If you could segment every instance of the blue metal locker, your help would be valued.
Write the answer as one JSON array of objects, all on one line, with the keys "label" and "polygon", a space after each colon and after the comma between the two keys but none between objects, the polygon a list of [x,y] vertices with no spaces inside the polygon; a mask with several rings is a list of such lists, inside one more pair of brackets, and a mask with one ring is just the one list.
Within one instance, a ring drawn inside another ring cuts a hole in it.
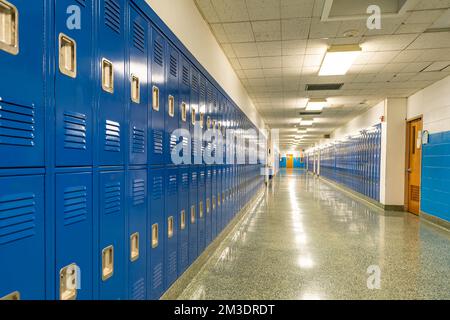
[{"label": "blue metal locker", "polygon": [[190,166],[189,170],[190,176],[189,185],[190,183],[189,196],[189,266],[195,261],[198,256],[199,233],[198,226],[199,222],[198,215],[198,205],[199,201],[198,192],[198,175],[197,166]]},{"label": "blue metal locker", "polygon": [[218,167],[217,176],[217,234],[220,234],[224,227],[223,204],[224,199],[223,196],[223,165],[219,165]]},{"label": "blue metal locker", "polygon": [[38,300],[45,299],[45,248],[44,243],[45,239],[44,232],[44,177],[41,175],[31,176],[0,177],[0,210],[1,214],[0,225],[0,298],[6,296],[28,300]]},{"label": "blue metal locker", "polygon": [[128,190],[127,195],[128,217],[128,231],[127,235],[128,245],[127,255],[128,267],[128,298],[131,300],[145,300],[147,296],[147,281],[146,277],[147,269],[147,254],[146,249],[148,242],[147,216],[148,200],[147,170],[143,169],[139,170],[128,170]]},{"label": "blue metal locker", "polygon": [[191,139],[191,151],[192,155],[191,164],[201,164],[202,161],[201,156],[202,148],[197,139],[194,140],[195,128],[201,126],[200,121],[200,111],[199,98],[200,76],[198,70],[191,66],[191,80],[190,95],[191,117],[190,129]]},{"label": "blue metal locker", "polygon": [[125,110],[124,106],[125,98],[125,76],[124,72],[125,62],[125,0],[106,0],[101,2],[100,9],[100,20],[98,24],[97,37],[96,41],[98,52],[99,79],[97,79],[98,97],[98,139],[96,147],[99,151],[99,164],[104,166],[109,165],[124,165],[125,151]]},{"label": "blue metal locker", "polygon": [[[10,0],[8,2],[2,1],[2,15],[4,24],[8,20],[17,27],[6,31],[11,33],[2,35],[1,39],[0,54],[0,64],[2,67],[2,77],[0,77],[0,88],[2,88],[1,96],[2,100],[16,105],[23,106],[24,110],[33,110],[36,114],[36,118],[40,118],[43,116],[44,98],[44,70],[43,66],[44,46],[43,36],[45,35],[44,30],[44,1]],[[35,127],[38,135],[41,132],[39,127]],[[26,115],[32,111],[24,111]]]},{"label": "blue metal locker", "polygon": [[99,194],[97,198],[100,210],[99,214],[100,222],[100,239],[99,246],[100,264],[99,295],[101,300],[107,300],[126,299],[125,249],[124,239],[126,231],[124,227],[127,220],[125,214],[125,179],[123,171],[106,171],[99,173]]},{"label": "blue metal locker", "polygon": [[129,93],[129,109],[128,113],[129,119],[128,127],[129,133],[129,152],[128,160],[131,165],[143,165],[147,164],[147,147],[148,107],[149,99],[148,95],[149,91],[148,80],[148,61],[149,51],[148,47],[149,37],[149,24],[145,18],[140,15],[130,4],[129,33],[128,43],[129,57],[129,69],[127,89]]},{"label": "blue metal locker", "polygon": [[[181,55],[180,56],[179,81],[179,128],[186,130],[190,132],[191,125],[194,126],[196,122],[196,112],[191,109],[190,100],[191,91],[190,87],[191,75],[191,67],[188,61]],[[191,157],[192,153],[190,149],[192,146],[192,142],[191,145],[188,137],[184,137],[183,142],[183,150],[186,149],[189,154],[185,154],[189,161],[183,164],[187,165],[191,164]],[[185,156],[183,152],[181,156]],[[180,141],[182,139],[177,139]]]},{"label": "blue metal locker", "polygon": [[217,195],[217,166],[213,165],[211,170],[212,174],[211,179],[211,239],[212,241],[216,238],[217,234],[218,212],[217,207],[218,207],[217,200],[218,200]]},{"label": "blue metal locker", "polygon": [[[93,274],[92,270],[93,262],[93,213],[92,208],[93,202],[92,172],[82,172],[78,173],[61,173],[56,175],[55,189],[56,235],[55,241],[56,245],[56,267],[55,282],[57,286],[56,292],[60,294],[56,298],[62,300],[75,299],[81,299],[88,300],[93,299]],[[75,277],[70,273],[75,271],[75,276],[78,272],[78,284],[81,290],[77,290],[66,284]]]},{"label": "blue metal locker", "polygon": [[164,232],[165,242],[166,243],[165,248],[165,289],[169,288],[177,278],[177,247],[178,243],[177,238],[178,212],[178,170],[175,166],[171,168],[167,168],[165,174],[166,186],[165,191],[165,219],[166,227]]},{"label": "blue metal locker", "polygon": [[178,238],[178,252],[177,257],[178,261],[177,265],[178,265],[177,271],[178,277],[182,275],[189,265],[189,246],[190,216],[189,195],[191,186],[190,183],[190,171],[188,166],[184,166],[179,169],[178,206],[178,222],[177,226]]},{"label": "blue metal locker", "polygon": [[165,130],[165,120],[167,111],[166,106],[165,73],[166,39],[154,28],[152,28],[152,37],[151,70],[152,86],[151,90],[152,94],[151,103],[150,142],[149,153],[149,165],[162,165],[167,158]]},{"label": "blue metal locker", "polygon": [[180,61],[178,50],[171,45],[167,45],[166,79],[166,91],[167,95],[166,104],[166,108],[167,112],[165,120],[165,139],[166,143],[165,164],[172,164],[171,155],[172,151],[178,143],[179,137],[173,134],[175,130],[179,128],[179,121],[187,122],[187,104],[184,105],[184,111],[179,98],[179,69]]},{"label": "blue metal locker", "polygon": [[[199,81],[199,107],[200,115],[199,122],[202,129],[202,134],[204,134],[207,128],[207,115],[208,109],[207,111],[206,96],[206,80],[202,74],[200,72],[199,76],[200,80]],[[206,146],[206,142],[202,140],[201,151],[201,155],[205,155]],[[205,163],[204,156],[202,160],[203,165]]]},{"label": "blue metal locker", "polygon": [[[55,122],[56,126],[55,139],[55,154],[57,166],[83,166],[92,165],[93,153],[93,90],[92,82],[93,76],[93,20],[93,2],[89,1],[83,6],[79,6],[80,13],[83,17],[83,27],[78,30],[71,30],[67,28],[67,8],[74,4],[74,0],[64,0],[55,2],[55,23],[56,33],[55,46],[58,51],[57,67],[55,77]],[[70,56],[72,52],[77,53]],[[70,63],[66,64],[69,58]]]},{"label": "blue metal locker", "polygon": [[211,166],[207,166],[206,169],[206,173],[205,194],[206,198],[205,207],[205,247],[206,247],[211,243],[212,239],[212,170]]},{"label": "blue metal locker", "polygon": [[206,171],[205,166],[201,165],[198,169],[198,222],[197,226],[198,230],[198,255],[200,255],[204,250],[206,246]]},{"label": "blue metal locker", "polygon": [[147,243],[148,253],[148,274],[147,279],[148,287],[147,291],[148,299],[154,300],[159,299],[165,290],[164,285],[165,269],[164,264],[165,230],[166,226],[165,219],[165,189],[164,168],[152,168],[148,170],[149,177],[148,181],[149,185],[149,192],[150,198],[148,214],[148,233],[150,238]]}]

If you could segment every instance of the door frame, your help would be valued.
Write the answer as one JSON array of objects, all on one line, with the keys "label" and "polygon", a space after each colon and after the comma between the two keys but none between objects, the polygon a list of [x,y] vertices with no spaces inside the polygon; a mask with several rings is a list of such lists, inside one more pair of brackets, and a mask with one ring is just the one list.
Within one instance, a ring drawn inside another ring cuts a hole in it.
[{"label": "door frame", "polygon": [[[405,174],[404,197],[404,208],[406,212],[416,215],[409,211],[409,174],[408,170],[409,166],[409,162],[410,142],[409,144],[410,136],[410,124],[415,121],[420,120],[422,121],[422,132],[423,130],[423,114],[414,117],[406,119],[406,127],[405,132],[406,130],[405,153]],[[419,217],[420,215],[420,211],[422,195],[420,192],[419,205]],[[420,149],[421,155],[421,165],[422,163],[423,148]],[[421,182],[422,172],[420,172],[420,188],[421,186]]]}]

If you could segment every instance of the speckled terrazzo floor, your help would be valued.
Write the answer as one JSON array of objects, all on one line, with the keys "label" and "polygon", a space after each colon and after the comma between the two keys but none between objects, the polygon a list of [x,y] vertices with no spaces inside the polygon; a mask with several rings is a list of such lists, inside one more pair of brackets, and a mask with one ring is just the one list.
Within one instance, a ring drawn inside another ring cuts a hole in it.
[{"label": "speckled terrazzo floor", "polygon": [[[282,171],[265,193],[235,227],[178,298],[183,299],[450,299],[450,233],[407,213],[384,213],[377,209],[366,205],[335,189],[331,186],[301,171]],[[372,265],[380,266],[381,273],[381,290],[369,290],[367,286],[367,268]]]}]

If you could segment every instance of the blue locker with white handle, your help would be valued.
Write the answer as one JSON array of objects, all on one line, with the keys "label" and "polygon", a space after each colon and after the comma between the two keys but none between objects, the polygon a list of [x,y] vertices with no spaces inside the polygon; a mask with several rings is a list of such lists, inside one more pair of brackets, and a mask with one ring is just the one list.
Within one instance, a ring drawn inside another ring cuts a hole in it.
[{"label": "blue locker with white handle", "polygon": [[205,204],[205,247],[208,247],[212,240],[212,169],[211,165],[206,167],[205,176],[205,199],[206,197]]},{"label": "blue locker with white handle", "polygon": [[96,147],[99,151],[99,165],[105,166],[116,165],[123,165],[125,160],[125,141],[127,134],[125,128],[125,109],[124,107],[125,99],[125,13],[126,9],[124,0],[105,0],[100,3],[100,19],[98,25],[96,44],[97,44],[98,61],[97,62],[99,79],[97,79],[98,102],[97,117],[98,139]]},{"label": "blue locker with white handle", "polygon": [[198,169],[198,215],[197,213],[198,219],[197,227],[198,229],[198,256],[202,253],[206,247],[206,171],[205,166],[201,165]]},{"label": "blue locker with white handle", "polygon": [[125,269],[126,253],[124,240],[126,231],[124,227],[127,220],[125,214],[125,178],[124,171],[105,171],[99,173],[99,185],[98,196],[94,198],[99,202],[99,209],[100,233],[99,246],[100,252],[96,252],[100,257],[100,267],[99,292],[99,298],[102,300],[107,300],[126,299],[126,278]]},{"label": "blue locker with white handle", "polygon": [[55,46],[58,51],[57,67],[55,77],[55,100],[56,148],[55,153],[57,166],[65,167],[70,166],[83,166],[92,165],[93,155],[93,87],[91,79],[93,79],[93,24],[92,20],[93,12],[93,1],[86,1],[85,6],[78,6],[83,17],[83,27],[79,30],[71,30],[67,28],[67,9],[70,5],[79,4],[74,0],[63,0],[55,2],[55,25],[56,31]]},{"label": "blue locker with white handle", "polygon": [[199,98],[200,80],[200,76],[198,70],[191,66],[191,76],[190,97],[191,119],[190,123],[191,145],[191,152],[192,154],[191,163],[196,165],[202,163],[201,155],[202,149],[200,140],[195,138],[195,133],[196,127],[200,133],[201,128],[200,117],[201,119],[200,110]]},{"label": "blue locker with white handle", "polygon": [[149,96],[148,75],[148,61],[149,51],[148,47],[149,41],[149,25],[147,21],[131,4],[128,9],[130,14],[129,21],[128,49],[129,51],[129,69],[127,85],[127,89],[129,93],[128,130],[129,143],[128,158],[129,164],[134,165],[143,165],[147,164],[147,124]]},{"label": "blue locker with white handle", "polygon": [[149,201],[148,220],[148,231],[149,239],[146,246],[148,249],[147,254],[148,263],[147,270],[147,293],[148,299],[159,299],[165,291],[164,285],[165,271],[164,263],[165,245],[165,230],[166,226],[165,219],[165,168],[148,168]]},{"label": "blue locker with white handle", "polygon": [[217,190],[217,166],[213,164],[212,168],[211,173],[212,171],[211,180],[211,230],[212,242],[216,237],[218,232],[217,229],[218,217]]},{"label": "blue locker with white handle", "polygon": [[[190,173],[189,166],[183,166],[178,169],[179,173],[178,196],[178,210],[177,237],[178,241],[177,266],[178,264],[177,271],[178,277],[182,275],[189,265],[189,235],[190,229],[189,216],[190,212],[189,199],[190,187],[191,189],[190,180]],[[195,217],[194,220],[195,223]]]},{"label": "blue locker with white handle", "polygon": [[11,299],[38,300],[45,299],[45,268],[46,268],[44,239],[44,221],[45,217],[44,204],[44,177],[40,175],[28,175],[26,176],[0,176],[0,294],[0,298]]},{"label": "blue locker with white handle", "polygon": [[198,205],[199,201],[198,192],[198,166],[190,166],[189,169],[189,175],[190,173],[189,182],[190,187],[189,192],[189,265],[193,263],[197,259],[198,255],[199,233],[198,227],[199,223],[198,214]]},{"label": "blue locker with white handle", "polygon": [[147,216],[148,198],[147,170],[142,169],[138,170],[128,170],[127,202],[128,212],[128,232],[126,236],[128,243],[127,257],[128,265],[128,299],[133,300],[145,300],[147,296],[146,294],[147,288],[147,253],[146,249],[148,241]]},{"label": "blue locker with white handle", "polygon": [[183,110],[179,96],[179,73],[180,58],[178,50],[171,45],[167,45],[166,79],[166,107],[167,113],[165,119],[165,140],[166,142],[165,165],[172,164],[171,156],[173,150],[179,142],[179,136],[175,135],[174,131],[179,128],[179,119],[187,123],[187,116],[186,103]]},{"label": "blue locker with white handle", "polygon": [[[190,87],[191,77],[191,67],[188,61],[180,54],[179,77],[179,128],[187,131],[185,133],[191,133],[191,126],[194,127],[196,123],[196,113],[195,109],[191,109],[190,100],[191,91]],[[191,164],[192,158],[191,159],[192,154],[191,150],[192,144],[187,136],[184,136],[182,141],[183,145],[183,150],[179,155],[186,158],[186,162],[183,164],[187,165]],[[181,137],[178,138],[178,143],[181,143]],[[186,155],[183,153],[186,151]]]},{"label": "blue locker with white handle", "polygon": [[[92,294],[93,290],[93,274],[92,270],[93,260],[93,202],[92,172],[79,172],[77,173],[61,173],[57,174],[55,183],[56,187],[55,202],[56,218],[56,271],[55,278],[57,286],[56,291],[58,295],[56,299],[63,300],[89,300],[93,298]],[[81,288],[79,290],[68,285],[74,278],[78,282],[75,284]]]},{"label": "blue locker with white handle", "polygon": [[165,241],[165,256],[164,254],[165,262],[165,289],[169,288],[177,278],[177,249],[178,243],[177,239],[178,211],[178,168],[174,167],[168,167],[165,172],[165,179],[166,183],[165,188],[165,221],[166,225],[164,233]]}]

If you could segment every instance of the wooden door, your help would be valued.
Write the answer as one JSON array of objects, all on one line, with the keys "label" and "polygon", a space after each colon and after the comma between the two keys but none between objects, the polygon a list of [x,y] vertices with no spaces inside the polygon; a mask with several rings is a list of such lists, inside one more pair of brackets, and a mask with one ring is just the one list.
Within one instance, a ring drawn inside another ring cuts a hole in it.
[{"label": "wooden door", "polygon": [[293,155],[287,155],[286,157],[287,165],[286,163],[286,168],[293,168],[294,166]]},{"label": "wooden door", "polygon": [[420,215],[420,203],[421,169],[421,164],[422,146],[421,139],[423,123],[422,124],[422,119],[418,119],[408,122],[407,129],[407,175],[406,194],[408,211],[417,215]]}]

